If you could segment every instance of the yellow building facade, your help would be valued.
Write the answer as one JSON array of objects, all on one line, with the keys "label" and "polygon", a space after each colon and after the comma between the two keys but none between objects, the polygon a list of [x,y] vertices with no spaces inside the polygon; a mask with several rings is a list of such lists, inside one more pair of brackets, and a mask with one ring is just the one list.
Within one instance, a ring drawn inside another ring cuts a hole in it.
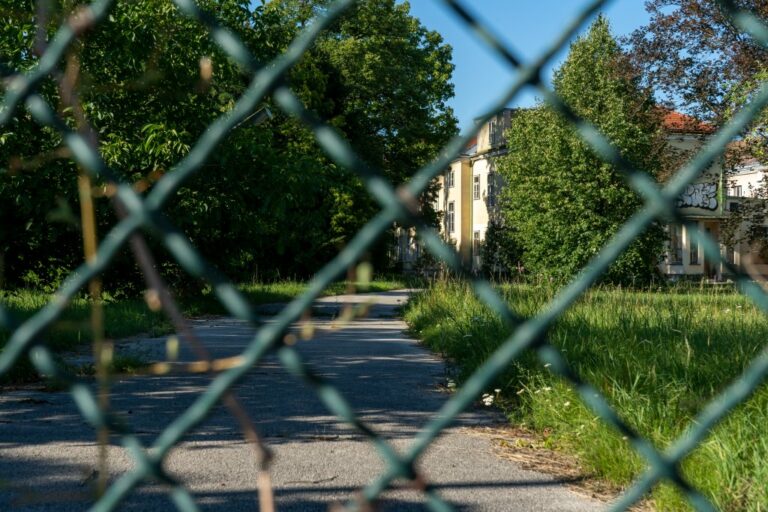
[{"label": "yellow building facade", "polygon": [[495,169],[495,158],[506,153],[506,143],[503,132],[508,129],[511,117],[514,113],[514,109],[506,109],[482,126],[472,144],[466,148],[465,152],[453,161],[444,174],[438,178],[439,188],[438,198],[435,207],[442,217],[441,232],[444,238],[456,248],[465,266],[475,270],[481,267],[480,249],[492,217],[497,211],[498,195],[503,183]]}]

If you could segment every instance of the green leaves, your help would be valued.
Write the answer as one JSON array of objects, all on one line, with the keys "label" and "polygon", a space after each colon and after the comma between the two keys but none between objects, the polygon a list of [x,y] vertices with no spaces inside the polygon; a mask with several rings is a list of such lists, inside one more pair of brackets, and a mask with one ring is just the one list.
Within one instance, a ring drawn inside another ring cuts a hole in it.
[{"label": "green leaves", "polygon": [[[331,257],[377,210],[357,178],[326,159],[309,131],[271,106],[276,118],[257,126],[248,122],[237,127],[217,149],[198,178],[181,190],[167,212],[207,258],[224,263],[224,270],[233,277],[308,275]],[[204,27],[178,13],[170,0],[118,1],[107,20],[82,38],[71,56],[79,65],[77,92],[87,120],[95,130],[104,161],[139,191],[149,190],[160,175],[171,171],[215,118],[230,111],[250,79],[211,40]],[[438,34],[426,31],[408,12],[408,7],[393,0],[363,0],[325,34],[290,74],[290,84],[304,102],[343,134],[363,157],[398,185],[435,154],[455,131],[455,119],[445,103],[452,93],[450,51]],[[0,245],[9,245],[6,268],[10,282],[23,273],[23,267],[56,246],[65,266],[72,267],[81,259],[78,239],[68,234],[64,245],[52,221],[65,203],[76,209],[75,168],[64,160],[38,158],[39,151],[59,152],[60,136],[40,128],[22,115],[9,132],[0,134],[0,167],[19,160],[30,171],[22,176],[0,176],[0,213],[6,229],[0,233]],[[256,7],[246,0],[204,0],[199,2],[241,38],[258,60],[265,63],[284,50],[300,27],[327,5],[325,1],[276,0]],[[33,60],[35,2],[27,0],[9,10],[0,10],[0,53],[15,70],[31,66]],[[104,233],[114,220],[108,200],[98,201],[99,232]],[[60,103],[57,84],[51,79],[42,91],[52,104]],[[50,23],[52,31],[67,13],[60,9]],[[69,125],[76,126],[72,109],[61,110]],[[35,206],[11,211],[15,199]],[[34,221],[24,234],[9,226],[24,227],[26,219]],[[169,262],[160,261],[162,268],[172,268]],[[133,267],[124,275],[138,275]],[[134,264],[126,259],[116,265]]]},{"label": "green leaves", "polygon": [[[531,109],[520,110],[514,116],[507,135],[509,153],[498,160],[498,167],[505,181],[502,198],[502,211],[515,247],[522,251],[522,263],[529,270],[559,277],[570,277],[585,265],[641,204],[639,198],[623,181],[616,170],[601,160],[575,131],[574,127],[549,106],[541,105]],[[589,33],[574,43],[563,66],[555,72],[554,83],[555,91],[577,114],[592,122],[631,161],[654,176],[658,172],[662,142],[650,96],[639,89],[634,78],[626,73],[623,55],[611,34],[606,20],[601,17],[591,26]],[[661,249],[660,233],[655,229],[639,240],[614,265],[606,279],[617,281],[643,280],[653,275]]]}]

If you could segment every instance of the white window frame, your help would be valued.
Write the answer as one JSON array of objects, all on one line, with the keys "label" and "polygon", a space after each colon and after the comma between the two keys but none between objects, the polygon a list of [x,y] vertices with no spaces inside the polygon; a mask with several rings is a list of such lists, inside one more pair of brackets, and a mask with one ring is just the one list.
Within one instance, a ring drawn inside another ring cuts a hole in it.
[{"label": "white window frame", "polygon": [[446,233],[450,235],[455,232],[455,201],[450,201],[447,206],[446,213]]},{"label": "white window frame", "polygon": [[481,197],[481,176],[479,175],[474,175],[473,178],[473,199],[478,201]]}]

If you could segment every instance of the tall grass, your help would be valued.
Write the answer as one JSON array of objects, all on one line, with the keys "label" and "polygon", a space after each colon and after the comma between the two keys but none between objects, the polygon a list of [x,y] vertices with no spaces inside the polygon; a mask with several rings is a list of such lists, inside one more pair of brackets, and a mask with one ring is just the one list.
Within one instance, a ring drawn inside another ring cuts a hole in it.
[{"label": "tall grass", "polygon": [[[628,423],[662,449],[685,430],[695,413],[731,380],[738,376],[768,340],[768,319],[745,298],[727,289],[688,288],[651,292],[641,292],[607,288],[590,291],[561,317],[548,336],[581,376],[599,388]],[[492,386],[501,388],[507,414],[512,422],[547,433],[550,445],[576,454],[588,471],[619,486],[627,486],[645,467],[626,441],[596,419],[568,386],[540,365],[532,354],[511,364]],[[683,464],[685,475],[724,511],[767,510],[768,493],[768,392],[764,385],[750,400],[733,412]],[[406,308],[406,319],[415,333],[430,347],[456,362],[462,380],[487,358],[509,334],[511,329],[475,299],[465,283],[441,282],[414,297]],[[514,310],[529,317],[542,310],[555,292],[554,288],[528,285],[509,285],[499,288]],[[652,498],[659,510],[689,510],[676,489],[666,485],[655,488]]]}]

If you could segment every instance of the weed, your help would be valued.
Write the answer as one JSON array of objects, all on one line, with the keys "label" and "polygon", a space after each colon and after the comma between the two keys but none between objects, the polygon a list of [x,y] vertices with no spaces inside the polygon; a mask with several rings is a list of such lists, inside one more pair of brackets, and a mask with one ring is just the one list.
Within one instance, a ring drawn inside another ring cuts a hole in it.
[{"label": "weed", "polygon": [[[596,386],[605,395],[626,422],[661,449],[681,434],[705,403],[743,371],[768,338],[768,320],[754,305],[731,289],[685,286],[655,291],[631,291],[607,287],[593,289],[563,315],[549,332],[549,338],[581,376]],[[644,464],[626,440],[596,418],[581,402],[576,392],[540,364],[535,356],[528,352],[497,378],[493,386],[502,390],[503,408],[513,423],[542,432],[551,432],[547,439],[554,447],[576,453],[586,470],[623,487],[643,472]],[[687,477],[723,510],[759,510],[768,500],[768,438],[763,427],[768,423],[768,389],[763,385],[751,399],[736,410],[682,464]],[[475,299],[466,283],[439,282],[410,300],[405,315],[412,330],[432,349],[441,353],[460,365],[459,381],[478,368],[512,331],[501,319]],[[516,313],[528,318],[543,309],[556,291],[554,287],[519,284],[499,286],[502,293]],[[659,510],[689,510],[684,499],[672,486],[662,485],[654,491],[653,498]]]}]

